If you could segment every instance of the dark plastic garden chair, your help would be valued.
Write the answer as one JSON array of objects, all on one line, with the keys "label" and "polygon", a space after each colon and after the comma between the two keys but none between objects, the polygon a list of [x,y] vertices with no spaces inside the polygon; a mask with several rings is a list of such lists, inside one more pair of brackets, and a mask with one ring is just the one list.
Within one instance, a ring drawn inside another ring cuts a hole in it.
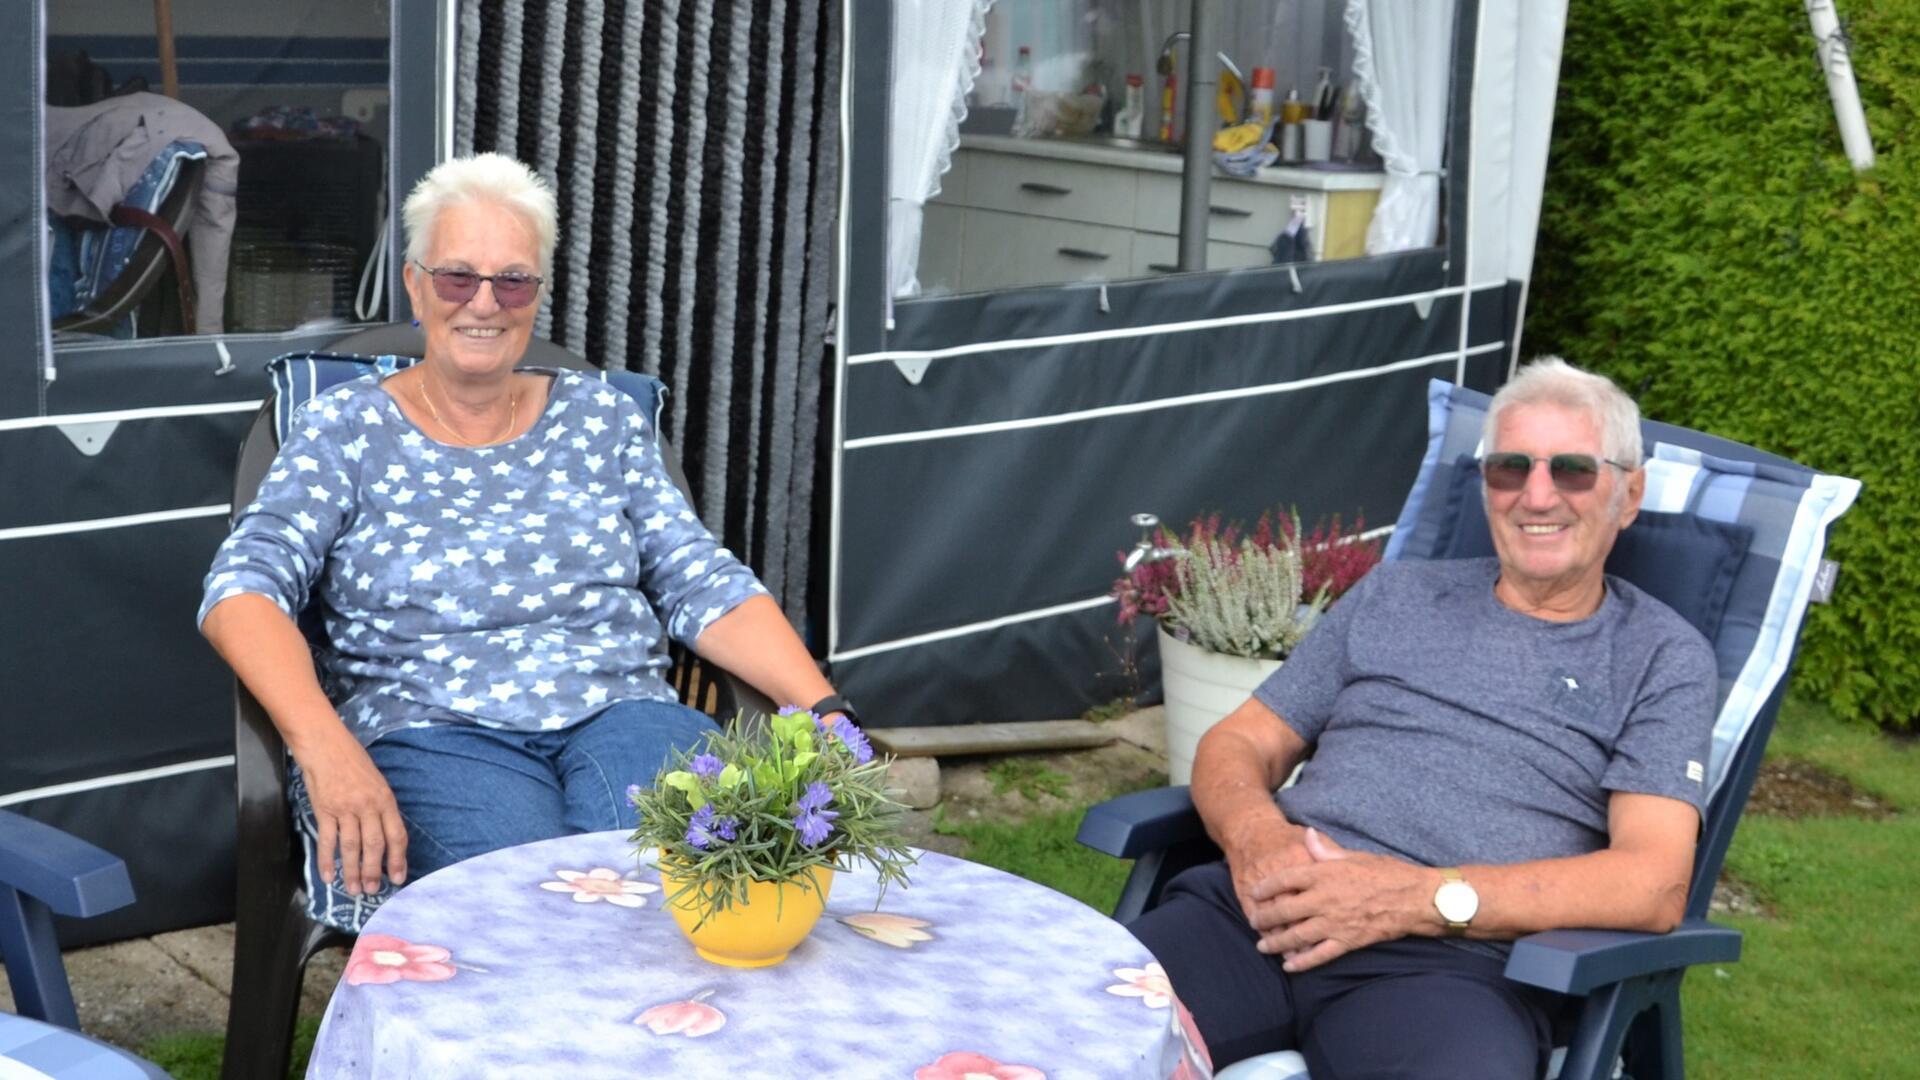
[{"label": "dark plastic garden chair", "polygon": [[166,1078],[166,1074],[150,1063],[81,1033],[75,1004],[54,932],[53,916],[90,917],[123,907],[135,899],[124,861],[61,830],[9,811],[0,810],[0,956],[4,958],[17,1014],[0,1013],[0,1075],[112,1078]]},{"label": "dark plastic garden chair", "polygon": [[[1512,980],[1582,998],[1575,1034],[1555,1057],[1558,1077],[1594,1080],[1613,1077],[1617,1063],[1636,1080],[1677,1080],[1684,1075],[1679,990],[1688,966],[1738,960],[1742,934],[1706,919],[1711,894],[1788,686],[1791,663],[1806,605],[1818,586],[1831,586],[1820,560],[1826,526],[1845,512],[1859,492],[1857,481],[1817,474],[1769,453],[1670,425],[1646,421],[1648,495],[1640,521],[1623,533],[1607,568],[1668,603],[1702,630],[1714,647],[1721,677],[1708,802],[1683,924],[1668,934],[1572,929],[1538,933],[1515,942],[1505,972]],[[1431,442],[1386,554],[1390,558],[1448,558],[1493,554],[1474,462],[1487,396],[1436,381],[1429,392]],[[1079,829],[1079,842],[1116,857],[1136,860],[1113,916],[1124,923],[1157,905],[1167,881],[1187,868],[1220,858],[1183,786],[1124,796],[1090,809]],[[1221,1077],[1306,1078],[1304,1061],[1290,1050],[1226,1067]]]},{"label": "dark plastic garden chair", "polygon": [[[276,727],[249,691],[236,680],[236,784],[239,808],[235,953],[227,1037],[222,1073],[225,1080],[245,1080],[285,1075],[305,966],[321,948],[351,945],[355,935],[310,917],[304,850],[292,824],[287,751]],[[290,410],[325,388],[356,375],[377,356],[418,357],[424,348],[420,330],[403,323],[365,329],[334,343],[327,355],[337,361],[324,381],[302,382],[293,392],[299,401],[269,398],[256,417],[241,447],[232,503],[236,513],[251,503],[279,445],[275,410]],[[737,707],[771,713],[773,708],[762,695],[727,672],[705,667],[676,643],[669,650],[674,662],[669,680],[682,700],[718,717],[731,716]],[[560,346],[535,338],[523,361],[526,365],[591,371],[596,369]],[[608,381],[637,398],[652,416],[666,391],[659,381],[633,374],[617,374]],[[683,493],[689,489],[675,454],[662,438],[661,451],[671,477]]]}]

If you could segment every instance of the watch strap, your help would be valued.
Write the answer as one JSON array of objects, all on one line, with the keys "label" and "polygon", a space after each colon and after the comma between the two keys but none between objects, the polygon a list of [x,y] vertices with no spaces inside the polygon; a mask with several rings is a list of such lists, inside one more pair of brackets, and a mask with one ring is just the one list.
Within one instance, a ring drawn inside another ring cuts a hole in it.
[{"label": "watch strap", "polygon": [[835,713],[843,714],[856,724],[861,723],[858,711],[849,699],[836,693],[823,698],[810,707],[810,711],[816,715],[822,717]]},{"label": "watch strap", "polygon": [[[1450,918],[1438,904],[1438,892],[1436,892],[1435,908],[1445,922],[1448,936],[1463,936],[1470,925],[1468,921],[1460,921]],[[1450,884],[1465,884],[1464,876],[1457,867],[1444,867],[1440,869],[1442,877],[1442,891]]]}]

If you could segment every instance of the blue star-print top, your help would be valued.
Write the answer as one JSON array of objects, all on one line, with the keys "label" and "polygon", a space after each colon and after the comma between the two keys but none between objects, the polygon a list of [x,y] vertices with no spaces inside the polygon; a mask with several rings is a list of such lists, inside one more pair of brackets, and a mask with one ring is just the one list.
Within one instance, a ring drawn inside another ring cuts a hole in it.
[{"label": "blue star-print top", "polygon": [[624,698],[673,700],[663,636],[691,644],[711,622],[763,588],[750,571],[715,541],[669,478],[646,417],[626,393],[575,372],[556,371],[545,412],[527,433],[507,444],[469,450],[425,437],[372,376],[319,393],[302,407],[261,488],[215,556],[198,616],[239,592],[262,593],[290,615],[305,608],[316,587],[330,650],[322,650],[323,680],[343,719],[364,745],[398,727],[465,722],[520,731],[563,729]]}]

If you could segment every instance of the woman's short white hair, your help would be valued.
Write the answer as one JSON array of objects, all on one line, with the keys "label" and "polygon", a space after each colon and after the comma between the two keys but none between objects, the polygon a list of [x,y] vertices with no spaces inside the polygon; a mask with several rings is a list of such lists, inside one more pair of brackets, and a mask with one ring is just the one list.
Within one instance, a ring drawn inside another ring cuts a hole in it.
[{"label": "woman's short white hair", "polygon": [[1580,369],[1555,356],[1540,357],[1524,367],[1494,395],[1486,415],[1482,435],[1483,445],[1491,453],[1501,415],[1509,408],[1524,405],[1554,405],[1591,415],[1599,426],[1603,456],[1628,467],[1639,468],[1642,451],[1639,410],[1635,401],[1607,377]]},{"label": "woman's short white hair", "polygon": [[424,264],[439,213],[452,206],[478,202],[493,202],[520,213],[535,233],[539,251],[539,274],[549,278],[557,232],[557,211],[555,198],[547,182],[524,163],[503,154],[489,152],[450,159],[437,165],[418,181],[404,203],[403,217],[407,233],[407,259]]}]

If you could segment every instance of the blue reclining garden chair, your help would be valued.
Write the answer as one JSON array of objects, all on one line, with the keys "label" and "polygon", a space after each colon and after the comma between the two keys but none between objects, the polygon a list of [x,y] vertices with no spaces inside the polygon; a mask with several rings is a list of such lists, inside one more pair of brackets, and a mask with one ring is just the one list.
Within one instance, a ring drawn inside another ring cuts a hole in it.
[{"label": "blue reclining garden chair", "polygon": [[[1645,422],[1647,490],[1639,520],[1621,535],[1607,568],[1666,602],[1700,629],[1714,646],[1720,677],[1707,806],[1684,922],[1669,934],[1560,929],[1516,941],[1505,971],[1515,981],[1584,998],[1574,1037],[1556,1058],[1559,1077],[1595,1080],[1613,1076],[1623,1057],[1626,1075],[1643,1080],[1683,1076],[1679,990],[1687,966],[1738,960],[1742,935],[1705,919],[1712,891],[1780,707],[1802,618],[1819,576],[1826,529],[1858,496],[1858,481],[1817,474],[1784,459],[1725,440],[1661,423]],[[1493,554],[1475,462],[1488,396],[1435,380],[1429,390],[1430,441],[1417,478],[1386,551],[1386,558],[1459,558]],[[1113,917],[1125,923],[1156,905],[1167,881],[1186,868],[1219,858],[1183,786],[1136,793],[1091,808],[1078,831],[1080,842],[1116,857],[1136,860]],[[1304,1059],[1289,1050],[1226,1067],[1221,1077],[1306,1078]]]},{"label": "blue reclining garden chair", "polygon": [[53,916],[90,917],[123,907],[135,899],[125,865],[121,859],[56,828],[0,809],[0,944],[18,1014],[0,1012],[0,1077],[22,1076],[111,1080],[165,1079],[166,1074],[146,1061],[82,1034],[54,931]]},{"label": "blue reclining garden chair", "polygon": [[[270,718],[244,685],[236,682],[236,783],[239,812],[237,847],[236,944],[223,1076],[229,1080],[283,1075],[286,1071],[304,971],[308,960],[321,949],[350,943],[379,900],[350,896],[337,886],[317,881],[310,808],[302,815],[303,829],[291,828],[293,806],[304,801],[304,791],[291,783],[286,748]],[[303,353],[277,359],[270,365],[274,394],[262,407],[241,447],[232,502],[236,512],[250,504],[298,407],[322,391],[347,380],[411,365],[424,349],[421,331],[401,323],[363,330],[335,343],[329,353]],[[730,673],[703,668],[676,644],[668,651],[674,662],[669,680],[681,700],[723,718],[738,707],[772,713],[772,704]],[[531,340],[523,364],[592,372],[637,400],[657,431],[668,389],[657,379],[630,371],[602,372],[550,341]],[[660,438],[661,453],[672,479],[684,493],[690,490],[672,448]]]}]

